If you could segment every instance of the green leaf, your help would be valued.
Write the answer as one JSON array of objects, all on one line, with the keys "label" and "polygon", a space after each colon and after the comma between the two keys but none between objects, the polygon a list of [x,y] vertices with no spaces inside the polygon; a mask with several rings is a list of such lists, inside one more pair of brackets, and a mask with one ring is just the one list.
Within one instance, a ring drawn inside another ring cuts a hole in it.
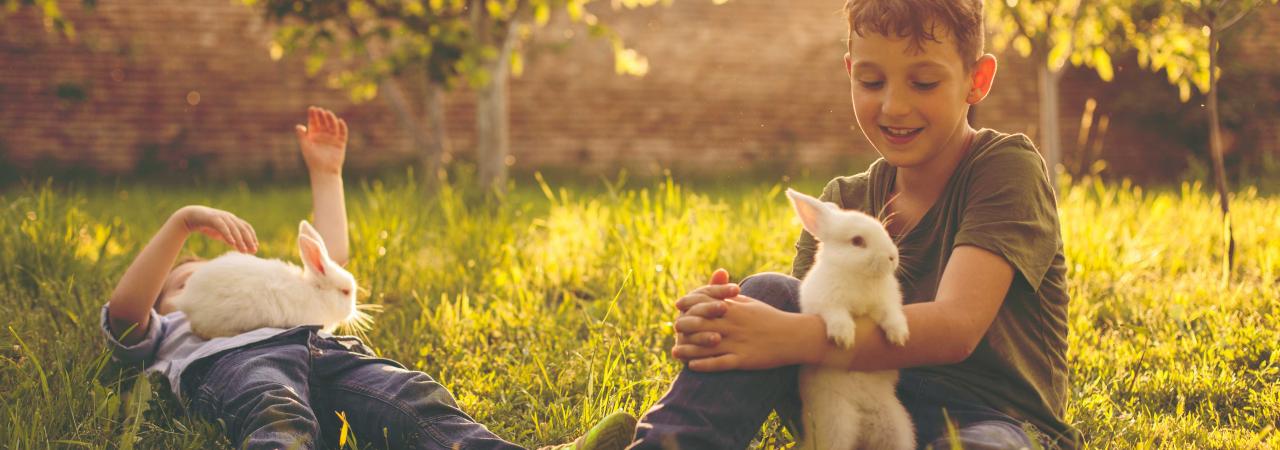
[{"label": "green leaf", "polygon": [[521,53],[517,51],[513,51],[511,55],[510,68],[512,76],[516,77],[520,77],[523,73],[524,67],[524,61]]},{"label": "green leaf", "polygon": [[1111,59],[1108,53],[1100,47],[1095,47],[1093,54],[1094,66],[1100,78],[1104,81],[1109,82],[1113,80],[1114,76],[1114,72]]},{"label": "green leaf", "polygon": [[570,19],[575,22],[581,21],[584,11],[582,3],[577,0],[569,0],[565,6],[566,11]]},{"label": "green leaf", "polygon": [[535,6],[534,12],[535,22],[540,26],[544,26],[550,21],[550,6],[545,3],[540,3]]},{"label": "green leaf", "polygon": [[1032,46],[1030,40],[1023,36],[1019,36],[1013,40],[1013,47],[1021,56],[1026,57],[1030,57],[1032,50]]}]

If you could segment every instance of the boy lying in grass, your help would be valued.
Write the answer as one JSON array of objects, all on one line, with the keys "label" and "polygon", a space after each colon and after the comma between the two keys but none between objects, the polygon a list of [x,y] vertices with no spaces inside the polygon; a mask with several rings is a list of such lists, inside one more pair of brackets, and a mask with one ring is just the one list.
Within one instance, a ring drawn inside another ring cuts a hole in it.
[{"label": "boy lying in grass", "polygon": [[[194,204],[177,210],[131,263],[102,312],[101,326],[115,359],[125,363],[139,364],[166,377],[175,395],[186,402],[192,415],[221,424],[230,442],[242,449],[305,449],[336,446],[342,426],[340,412],[358,441],[392,449],[521,448],[497,437],[461,411],[449,392],[425,373],[407,370],[395,361],[375,357],[356,337],[334,336],[309,326],[288,329],[261,328],[233,336],[205,340],[193,334],[185,315],[166,302],[184,290],[186,279],[205,262],[197,259],[173,265],[189,234],[197,231],[224,242],[243,253],[257,253],[258,241],[252,226],[232,213]],[[308,126],[298,125],[296,131],[311,181],[315,227],[328,246],[331,259],[344,266],[348,259],[347,221],[341,172],[347,140],[347,124],[329,111],[312,107],[308,112]],[[571,449],[621,449],[631,437],[635,419],[623,412],[606,417],[577,441],[554,448]]]},{"label": "boy lying in grass", "polygon": [[725,271],[678,301],[674,356],[689,363],[668,392],[641,420],[636,448],[660,448],[673,443],[683,448],[745,448],[771,410],[798,424],[797,364],[819,365],[865,371],[902,369],[897,393],[915,424],[917,446],[949,449],[954,441],[966,448],[1001,449],[1079,446],[1079,435],[1062,419],[1068,386],[1066,270],[1055,199],[1044,162],[1027,136],[971,127],[966,118],[969,109],[989,93],[996,70],[996,59],[983,51],[982,0],[846,0],[849,44],[845,58],[856,122],[882,158],[860,174],[832,179],[820,197],[845,209],[893,217],[886,226],[900,247],[900,283],[911,337],[905,346],[891,345],[872,321],[859,319],[853,346],[845,350],[828,341],[825,322],[817,315],[797,313],[798,285],[812,265],[817,244],[808,232],[800,236],[791,276],[762,273],[730,285]]}]

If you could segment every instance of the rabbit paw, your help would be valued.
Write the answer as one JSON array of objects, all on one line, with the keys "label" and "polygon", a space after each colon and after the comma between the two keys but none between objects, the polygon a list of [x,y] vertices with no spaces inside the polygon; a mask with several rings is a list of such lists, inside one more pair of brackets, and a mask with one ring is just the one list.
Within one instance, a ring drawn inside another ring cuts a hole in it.
[{"label": "rabbit paw", "polygon": [[909,337],[909,331],[905,319],[890,321],[882,325],[883,330],[888,341],[898,346],[904,346]]},{"label": "rabbit paw", "polygon": [[826,323],[828,337],[839,347],[843,349],[847,349],[852,347],[854,343],[856,326],[853,320],[846,315],[839,315],[835,316],[823,316]]}]

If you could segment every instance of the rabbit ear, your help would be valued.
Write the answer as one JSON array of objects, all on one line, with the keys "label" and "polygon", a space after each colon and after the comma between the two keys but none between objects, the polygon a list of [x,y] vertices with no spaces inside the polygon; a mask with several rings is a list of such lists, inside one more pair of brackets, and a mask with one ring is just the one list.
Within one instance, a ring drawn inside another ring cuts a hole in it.
[{"label": "rabbit ear", "polygon": [[821,225],[825,217],[829,212],[828,206],[817,199],[790,189],[786,191],[800,219],[805,230],[816,237],[820,235],[822,226]]},{"label": "rabbit ear", "polygon": [[321,249],[327,254],[327,249],[323,239],[315,228],[306,220],[302,220],[299,225],[299,236],[308,236],[318,243]]},{"label": "rabbit ear", "polygon": [[300,255],[306,269],[318,275],[324,276],[326,273],[326,261],[328,258],[320,242],[304,234],[298,235],[298,242]]}]

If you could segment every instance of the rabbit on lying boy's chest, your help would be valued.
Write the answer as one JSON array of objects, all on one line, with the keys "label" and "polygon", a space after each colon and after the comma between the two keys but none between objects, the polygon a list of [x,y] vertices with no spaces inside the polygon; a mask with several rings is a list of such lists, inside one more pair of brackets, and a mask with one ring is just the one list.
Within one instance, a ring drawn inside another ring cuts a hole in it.
[{"label": "rabbit on lying boy's chest", "polygon": [[303,325],[318,325],[330,332],[340,325],[365,319],[356,304],[356,282],[353,276],[330,258],[322,238],[308,222],[302,221],[299,226],[298,245],[303,267],[276,260],[264,259],[242,253],[230,252],[209,261],[194,271],[188,279],[184,290],[172,300],[174,307],[185,313],[194,333],[205,339],[235,335],[262,327],[287,328]]},{"label": "rabbit on lying boy's chest", "polygon": [[[908,337],[907,323],[902,310],[902,294],[894,274],[898,266],[898,249],[882,224],[871,216],[855,211],[842,211],[837,206],[788,189],[788,194],[806,230],[820,242],[813,266],[801,284],[799,304],[802,312],[820,315],[826,324],[828,337],[842,348],[852,347],[855,335],[855,317],[868,317],[877,323],[892,344],[904,345]],[[841,368],[806,366],[800,370],[800,392],[803,405],[802,425],[804,433],[799,449],[915,449],[914,429],[909,415],[896,396],[897,371],[854,372]]]}]

